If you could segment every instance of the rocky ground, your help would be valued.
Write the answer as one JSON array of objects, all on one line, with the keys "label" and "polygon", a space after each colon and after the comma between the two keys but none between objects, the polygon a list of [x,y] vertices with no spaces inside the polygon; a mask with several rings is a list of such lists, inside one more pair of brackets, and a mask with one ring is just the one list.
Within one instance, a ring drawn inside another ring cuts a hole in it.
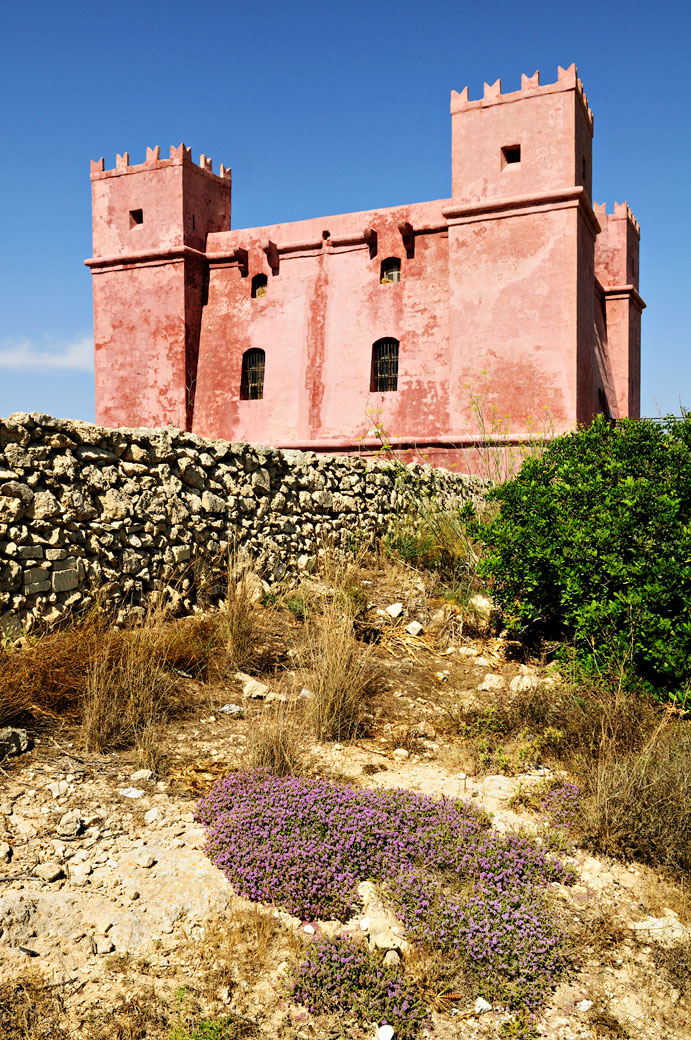
[{"label": "rocky ground", "polygon": [[[0,767],[0,987],[24,979],[28,995],[38,986],[50,988],[42,1032],[17,1032],[17,1021],[0,999],[0,1036],[52,1037],[159,1036],[158,1008],[169,1009],[169,1021],[185,1023],[193,1013],[234,1016],[239,1036],[322,1038],[344,1036],[336,1022],[317,1019],[286,1001],[283,975],[311,934],[338,930],[338,922],[307,922],[236,899],[226,879],[205,857],[203,830],[193,821],[196,801],[215,779],[247,760],[248,734],[258,718],[292,695],[289,671],[274,692],[267,675],[257,676],[266,688],[251,687],[242,675],[211,694],[169,732],[167,767],[162,779],[138,767],[131,751],[98,756],[81,751],[74,728],[67,724],[42,730],[28,751],[5,758]],[[544,780],[550,769],[539,764],[487,775],[448,730],[449,706],[480,696],[490,702],[525,683],[559,681],[537,661],[518,661],[505,641],[462,635],[443,650],[406,631],[411,605],[398,621],[381,606],[374,617],[397,628],[378,654],[388,687],[367,737],[352,745],[315,745],[310,748],[315,772],[363,785],[405,787],[430,794],[466,798],[492,812],[495,828],[536,827],[536,816],[512,803],[513,797]],[[573,983],[559,987],[539,1029],[549,1040],[605,1037],[676,1038],[691,1034],[691,1003],[677,944],[691,940],[683,889],[646,868],[600,859],[576,849],[580,882],[557,892],[566,918],[573,922],[574,947],[581,966]],[[508,1016],[469,995],[459,1000],[439,998],[433,1017],[435,1038],[499,1036]],[[392,957],[412,956],[395,921],[388,918],[372,889],[362,885],[358,926]]]}]

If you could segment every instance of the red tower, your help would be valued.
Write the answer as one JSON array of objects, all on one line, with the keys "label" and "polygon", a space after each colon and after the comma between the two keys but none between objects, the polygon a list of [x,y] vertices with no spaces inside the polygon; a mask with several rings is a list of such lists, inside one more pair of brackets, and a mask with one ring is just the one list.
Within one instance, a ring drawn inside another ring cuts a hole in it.
[{"label": "red tower", "polygon": [[221,167],[220,177],[213,174],[211,160],[202,155],[199,167],[192,161],[190,150],[181,145],[170,149],[170,159],[160,160],[160,148],[147,149],[146,163],[130,167],[128,154],[117,157],[116,168],[105,172],[103,159],[92,163],[93,256],[87,263],[93,273],[94,333],[96,356],[96,412],[98,421],[106,425],[160,426],[163,421],[184,430],[191,430],[201,315],[206,288],[207,268],[205,252],[207,233],[230,229],[231,203],[231,172]]}]

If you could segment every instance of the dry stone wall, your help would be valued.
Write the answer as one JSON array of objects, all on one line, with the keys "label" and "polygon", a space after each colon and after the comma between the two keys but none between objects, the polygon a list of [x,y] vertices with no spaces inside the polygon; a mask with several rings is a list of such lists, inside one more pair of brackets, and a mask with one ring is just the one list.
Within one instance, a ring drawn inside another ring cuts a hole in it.
[{"label": "dry stone wall", "polygon": [[[171,428],[114,430],[40,414],[17,413],[0,422],[0,630],[10,638],[41,620],[53,623],[88,604],[97,588],[122,610],[141,609],[153,592],[167,590],[181,611],[193,610],[203,581],[224,579],[229,550],[253,558],[255,569],[270,583],[279,582],[292,572],[310,567],[319,546],[329,540],[343,547],[382,533],[405,502],[399,479],[402,470],[383,459],[319,455],[203,439]],[[406,467],[419,481],[420,489],[453,507],[469,498],[480,489],[477,480],[426,466]]]}]

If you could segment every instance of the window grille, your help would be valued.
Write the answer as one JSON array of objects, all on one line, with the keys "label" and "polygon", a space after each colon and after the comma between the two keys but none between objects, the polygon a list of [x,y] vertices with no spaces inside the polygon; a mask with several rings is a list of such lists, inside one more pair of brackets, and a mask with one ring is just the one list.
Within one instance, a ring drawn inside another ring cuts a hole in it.
[{"label": "window grille", "polygon": [[242,361],[241,391],[240,396],[242,400],[257,400],[263,398],[263,393],[265,369],[265,352],[259,349],[245,351]]},{"label": "window grille", "polygon": [[399,341],[392,338],[386,338],[378,341],[373,345],[371,391],[376,392],[397,391],[399,348]]},{"label": "window grille", "polygon": [[382,284],[392,283],[396,283],[400,282],[401,272],[401,262],[399,258],[391,257],[383,260],[381,264],[381,269],[380,280]]}]

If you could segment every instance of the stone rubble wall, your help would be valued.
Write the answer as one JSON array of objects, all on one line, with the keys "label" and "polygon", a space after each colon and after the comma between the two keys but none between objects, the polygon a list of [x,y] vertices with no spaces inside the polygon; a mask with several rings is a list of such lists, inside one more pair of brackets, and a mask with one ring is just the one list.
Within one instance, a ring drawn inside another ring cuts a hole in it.
[{"label": "stone rubble wall", "polygon": [[152,593],[167,589],[181,611],[193,610],[200,594],[200,571],[224,581],[229,552],[253,558],[255,569],[271,583],[312,566],[318,547],[328,542],[345,548],[382,533],[406,501],[400,486],[400,474],[410,472],[415,486],[452,508],[480,491],[482,481],[426,466],[397,467],[384,459],[320,455],[204,439],[172,428],[113,430],[36,413],[19,413],[0,421],[0,631],[7,637],[14,637],[40,620],[51,623],[89,604],[96,589],[121,609],[141,609]]}]

